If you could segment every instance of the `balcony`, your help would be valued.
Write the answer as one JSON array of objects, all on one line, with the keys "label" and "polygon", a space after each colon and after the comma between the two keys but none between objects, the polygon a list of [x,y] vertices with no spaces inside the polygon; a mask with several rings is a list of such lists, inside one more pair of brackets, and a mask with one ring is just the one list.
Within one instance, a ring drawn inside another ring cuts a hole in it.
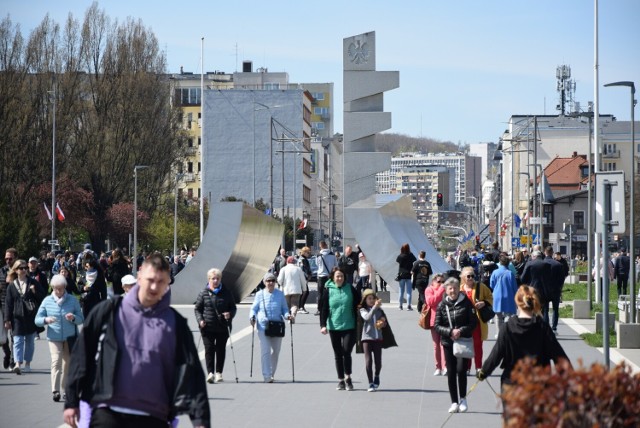
[{"label": "balcony", "polygon": [[620,151],[618,150],[615,150],[604,153],[602,155],[603,158],[614,159],[620,158]]},{"label": "balcony", "polygon": [[197,147],[187,147],[186,150],[186,155],[189,156],[195,156],[197,153]]},{"label": "balcony", "polygon": [[185,173],[183,178],[185,183],[195,182],[195,178],[196,178],[194,173]]}]

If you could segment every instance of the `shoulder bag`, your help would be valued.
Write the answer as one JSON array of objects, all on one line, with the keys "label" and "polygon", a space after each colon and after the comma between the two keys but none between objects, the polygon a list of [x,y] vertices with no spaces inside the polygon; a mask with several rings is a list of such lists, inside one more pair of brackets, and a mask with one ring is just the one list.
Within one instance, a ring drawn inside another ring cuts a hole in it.
[{"label": "shoulder bag", "polygon": [[428,330],[432,328],[431,321],[431,310],[430,306],[425,303],[422,308],[418,322],[418,325],[423,329],[424,329]]},{"label": "shoulder bag", "polygon": [[[24,295],[20,293],[20,288],[17,282],[19,280],[15,280],[13,284],[19,294],[20,298],[14,301],[14,310],[13,317],[21,319],[29,318],[35,315],[37,309],[34,301],[32,300],[25,299],[26,291]],[[28,289],[28,283],[27,285],[27,291]]]},{"label": "shoulder bag", "polygon": [[[484,300],[485,305],[482,308],[478,309],[478,313],[481,320],[485,323],[489,322],[490,320],[494,318],[495,314],[491,304]],[[483,283],[477,283],[476,287],[475,296],[476,301],[480,301],[480,289]]]},{"label": "shoulder bag", "polygon": [[[453,340],[453,353],[455,357],[461,358],[465,358],[469,359],[474,357],[473,338],[460,337],[456,340]],[[453,329],[453,327],[450,314],[449,307],[445,304],[447,315],[451,329]]]},{"label": "shoulder bag", "polygon": [[264,297],[264,294],[262,294],[263,306],[264,306],[265,314],[267,318],[267,325],[265,329],[265,335],[271,337],[285,337],[285,325],[284,321],[273,321],[269,320],[267,309]]}]

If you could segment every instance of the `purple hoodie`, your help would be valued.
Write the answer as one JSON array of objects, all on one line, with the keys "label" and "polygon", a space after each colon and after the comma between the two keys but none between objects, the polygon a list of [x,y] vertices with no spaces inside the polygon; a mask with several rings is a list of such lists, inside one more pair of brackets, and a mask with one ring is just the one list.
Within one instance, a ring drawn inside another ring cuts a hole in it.
[{"label": "purple hoodie", "polygon": [[163,297],[159,303],[150,308],[145,308],[139,303],[138,296],[139,285],[137,283],[123,299],[115,321],[115,331],[119,349],[118,358],[118,368],[115,375],[112,398],[105,403],[109,406],[117,406],[144,412],[163,420],[167,420],[172,399],[170,395],[174,385],[175,371],[176,327],[175,315],[170,307],[170,289]]}]

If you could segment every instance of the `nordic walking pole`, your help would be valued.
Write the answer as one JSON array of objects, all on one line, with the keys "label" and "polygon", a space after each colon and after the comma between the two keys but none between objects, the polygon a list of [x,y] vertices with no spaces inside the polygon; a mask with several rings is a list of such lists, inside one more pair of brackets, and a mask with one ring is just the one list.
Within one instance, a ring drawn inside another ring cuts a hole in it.
[{"label": "nordic walking pole", "polygon": [[254,346],[254,341],[255,327],[255,323],[253,323],[252,326],[252,333],[251,352],[251,362],[250,373],[250,377],[252,377],[253,365]]},{"label": "nordic walking pole", "polygon": [[226,323],[229,336],[230,346],[231,348],[233,361],[234,369],[236,383],[239,383],[236,363],[234,350],[233,343],[231,336],[231,332],[228,321],[224,323]]},{"label": "nordic walking pole", "polygon": [[295,383],[295,375],[294,360],[294,356],[293,337],[293,322],[291,318],[290,320],[290,324],[291,342],[291,347],[292,367],[292,382]]}]

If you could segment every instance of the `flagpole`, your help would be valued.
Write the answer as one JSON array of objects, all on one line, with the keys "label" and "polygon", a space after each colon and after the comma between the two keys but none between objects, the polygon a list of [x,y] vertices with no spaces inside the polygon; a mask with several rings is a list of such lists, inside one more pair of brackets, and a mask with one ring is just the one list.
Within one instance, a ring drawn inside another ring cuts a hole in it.
[{"label": "flagpole", "polygon": [[[53,100],[53,107],[52,130],[52,195],[51,206],[52,211],[55,210],[56,204],[56,183],[55,179],[56,173],[56,104],[56,87],[54,81]],[[56,222],[56,216],[52,214],[51,223],[51,252],[55,251]]]}]

